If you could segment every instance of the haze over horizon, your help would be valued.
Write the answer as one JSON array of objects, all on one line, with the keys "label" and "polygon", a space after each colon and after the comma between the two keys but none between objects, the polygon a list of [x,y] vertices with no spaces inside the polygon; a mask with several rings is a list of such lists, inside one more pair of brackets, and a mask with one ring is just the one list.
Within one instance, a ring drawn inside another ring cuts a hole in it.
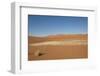
[{"label": "haze over horizon", "polygon": [[55,34],[51,35],[42,36],[44,35],[41,36],[39,35],[40,36],[36,35],[28,35],[31,37],[46,37],[57,36],[62,36],[73,35],[88,35],[86,34]]}]

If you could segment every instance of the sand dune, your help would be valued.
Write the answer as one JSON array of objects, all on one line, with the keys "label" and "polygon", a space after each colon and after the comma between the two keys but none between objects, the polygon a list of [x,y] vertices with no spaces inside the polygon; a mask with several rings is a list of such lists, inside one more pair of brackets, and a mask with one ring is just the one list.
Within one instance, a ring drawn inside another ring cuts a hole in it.
[{"label": "sand dune", "polygon": [[30,43],[35,43],[49,41],[57,41],[70,40],[87,40],[88,37],[87,34],[78,34],[74,35],[52,35],[43,37],[39,37],[31,36],[27,37],[30,39],[28,40],[30,45]]},{"label": "sand dune", "polygon": [[88,38],[87,34],[80,34],[78,35],[53,35],[42,37],[38,37],[32,36],[30,37],[29,35],[28,44],[29,44],[28,51],[28,59],[29,61],[36,60],[46,60],[50,59],[48,60],[57,59],[70,59],[83,58],[87,58],[88,56]]}]

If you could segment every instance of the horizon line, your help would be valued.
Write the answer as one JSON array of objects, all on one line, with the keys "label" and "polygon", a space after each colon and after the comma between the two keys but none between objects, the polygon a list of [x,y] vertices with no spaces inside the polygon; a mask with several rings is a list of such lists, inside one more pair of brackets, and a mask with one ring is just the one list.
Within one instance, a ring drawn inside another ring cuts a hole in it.
[{"label": "horizon line", "polygon": [[82,33],[80,34],[59,34],[47,35],[27,35],[29,36],[40,37],[47,37],[52,36],[63,35],[87,35],[89,33]]}]

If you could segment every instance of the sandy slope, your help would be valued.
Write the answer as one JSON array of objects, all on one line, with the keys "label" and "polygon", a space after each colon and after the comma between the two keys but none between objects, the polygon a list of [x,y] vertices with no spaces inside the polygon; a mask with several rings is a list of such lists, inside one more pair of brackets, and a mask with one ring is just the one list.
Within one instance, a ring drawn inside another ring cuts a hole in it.
[{"label": "sandy slope", "polygon": [[87,39],[87,35],[57,35],[55,36],[38,37],[29,37],[29,41],[28,54],[28,60],[32,61],[33,60],[46,60],[50,59],[48,60],[55,59],[70,59],[75,58],[73,59],[80,58],[87,58],[88,56],[88,48]]},{"label": "sandy slope", "polygon": [[[59,46],[52,46],[49,45],[45,46],[34,46],[36,47],[32,46],[29,46],[29,50],[30,48],[28,55],[28,60],[32,61],[33,60],[45,60],[60,59],[72,59],[83,58],[87,58],[88,57],[88,53],[87,49],[88,49],[87,45],[76,45],[68,46],[70,45],[65,46],[67,45]],[[43,55],[41,56],[36,55],[36,53],[43,53]]]}]

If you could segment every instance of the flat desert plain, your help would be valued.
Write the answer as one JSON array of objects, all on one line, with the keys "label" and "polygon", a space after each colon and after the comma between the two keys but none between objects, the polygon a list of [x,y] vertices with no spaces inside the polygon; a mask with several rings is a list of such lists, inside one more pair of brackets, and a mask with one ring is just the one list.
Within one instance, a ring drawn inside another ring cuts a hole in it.
[{"label": "flat desert plain", "polygon": [[73,35],[53,35],[42,37],[29,36],[28,39],[28,59],[29,61],[38,60],[47,60],[62,59],[73,59],[84,58],[88,58],[88,35],[86,34],[75,34]]}]

